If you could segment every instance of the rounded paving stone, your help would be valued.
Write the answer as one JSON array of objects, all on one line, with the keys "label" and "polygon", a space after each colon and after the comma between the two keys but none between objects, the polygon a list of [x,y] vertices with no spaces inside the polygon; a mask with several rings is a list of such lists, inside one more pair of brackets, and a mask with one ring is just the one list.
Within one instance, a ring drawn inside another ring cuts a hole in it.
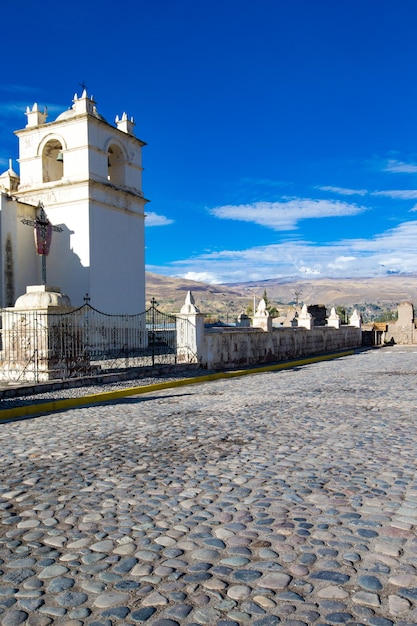
[{"label": "rounded paving stone", "polygon": [[23,623],[28,619],[29,615],[25,611],[19,610],[13,610],[6,613],[2,618],[1,622],[2,626],[18,626]]},{"label": "rounded paving stone", "polygon": [[335,612],[333,613],[328,614],[324,617],[332,624],[345,624],[351,621],[353,616],[349,613],[341,612]]},{"label": "rounded paving stone", "polygon": [[112,618],[113,617],[119,619],[125,619],[130,612],[130,609],[127,607],[116,607],[105,610],[100,614],[104,617],[108,617]]},{"label": "rounded paving stone", "polygon": [[178,604],[166,610],[166,614],[170,617],[172,617],[176,619],[183,620],[187,617],[192,610],[193,608],[192,606],[185,604]]},{"label": "rounded paving stone", "polygon": [[383,587],[379,579],[374,576],[367,575],[363,575],[358,577],[357,581],[360,586],[368,591],[380,591]]},{"label": "rounded paving stone", "polygon": [[53,593],[58,593],[68,589],[74,586],[75,582],[74,578],[64,577],[59,578],[55,578],[49,583],[47,587],[47,591]]},{"label": "rounded paving stone", "polygon": [[46,613],[47,615],[51,615],[55,617],[62,617],[67,614],[67,609],[59,607],[53,606],[45,606],[47,605],[43,606],[38,610],[42,613]]},{"label": "rounded paving stone", "polygon": [[193,618],[197,623],[202,625],[207,626],[207,624],[216,623],[218,619],[219,619],[221,615],[219,611],[213,608],[200,608],[194,612]]},{"label": "rounded paving stone", "polygon": [[408,599],[412,601],[417,601],[417,587],[413,587],[415,588],[400,588],[398,589],[398,593],[399,595]]},{"label": "rounded paving stone", "polygon": [[4,598],[0,600],[0,607],[4,607],[4,609],[6,609],[11,608],[15,603],[16,605],[16,599],[12,597],[7,597],[9,598]]},{"label": "rounded paving stone", "polygon": [[378,536],[378,532],[368,529],[362,528],[358,530],[357,533],[360,537],[369,538],[374,538]]},{"label": "rounded paving stone", "polygon": [[100,608],[104,608],[115,607],[113,606],[128,604],[130,599],[130,595],[126,593],[104,592],[95,598],[94,602],[94,606]]},{"label": "rounded paving stone", "polygon": [[230,586],[228,590],[227,591],[227,596],[228,596],[234,600],[242,600],[246,598],[250,595],[251,591],[251,588],[243,585],[233,585],[235,586]]},{"label": "rounded paving stone", "polygon": [[211,578],[213,574],[206,572],[195,572],[197,573],[190,574],[186,574],[183,578],[184,581],[188,583],[193,582],[200,582],[205,581]]},{"label": "rounded paving stone", "polygon": [[38,578],[42,580],[45,579],[59,577],[70,571],[67,567],[60,565],[51,565],[46,567],[38,574]]},{"label": "rounded paving stone", "polygon": [[200,550],[195,550],[193,553],[193,559],[198,560],[206,561],[217,560],[220,556],[218,551],[217,550],[209,549],[198,549]]},{"label": "rounded paving stone", "polygon": [[253,622],[253,626],[275,626],[275,625],[280,623],[281,621],[279,617],[271,615],[272,616],[267,616]]},{"label": "rounded paving stone", "polygon": [[285,591],[287,592],[282,592],[277,595],[278,599],[283,600],[290,602],[303,602],[305,601],[303,597],[299,594],[292,591]]},{"label": "rounded paving stone", "polygon": [[228,558],[225,558],[220,561],[220,563],[227,566],[228,565],[235,567],[243,566],[248,564],[251,561],[247,558],[243,557],[232,557]]},{"label": "rounded paving stone", "polygon": [[66,591],[56,596],[56,600],[61,606],[68,607],[76,607],[82,604],[88,600],[88,596],[81,592]]},{"label": "rounded paving stone", "polygon": [[404,598],[394,595],[389,595],[388,598],[389,606],[389,610],[392,615],[399,615],[409,610],[411,605],[409,601]]},{"label": "rounded paving stone", "polygon": [[262,576],[262,572],[256,571],[258,570],[237,570],[233,575],[233,577],[237,580],[243,581],[246,582],[250,582],[259,578]]},{"label": "rounded paving stone", "polygon": [[126,590],[135,589],[139,587],[140,587],[140,583],[130,580],[125,580],[123,581],[117,582],[114,586],[115,589],[120,590]]},{"label": "rounded paving stone", "polygon": [[41,598],[31,598],[23,599],[25,598],[20,598],[18,604],[24,609],[30,612],[38,609],[44,604],[44,600]]},{"label": "rounded paving stone", "polygon": [[129,617],[136,622],[142,623],[147,621],[156,611],[157,610],[153,607],[145,607],[131,613]]},{"label": "rounded paving stone", "polygon": [[168,604],[168,602],[167,598],[155,590],[154,592],[148,593],[150,594],[143,598],[142,603],[145,606],[164,606]]},{"label": "rounded paving stone", "polygon": [[283,573],[277,572],[279,573],[273,573],[267,574],[262,578],[257,580],[257,586],[262,587],[269,589],[278,589],[285,588],[289,584],[291,580],[291,576]]},{"label": "rounded paving stone", "polygon": [[109,540],[103,540],[93,544],[90,546],[90,550],[92,550],[96,552],[108,553],[112,552],[114,546],[113,541]]},{"label": "rounded paving stone", "polygon": [[14,568],[12,569],[19,568],[30,567],[36,564],[36,559],[28,557],[26,558],[16,559],[12,561],[8,561],[7,566],[9,568]]},{"label": "rounded paving stone", "polygon": [[45,616],[43,616],[39,614],[34,614],[29,616],[29,618],[27,622],[29,626],[48,626],[52,623],[52,619]]},{"label": "rounded paving stone", "polygon": [[90,615],[91,614],[91,610],[87,607],[80,607],[74,609],[69,613],[69,617],[72,619],[84,619]]},{"label": "rounded paving stone", "polygon": [[344,584],[350,579],[349,575],[334,571],[330,570],[325,570],[314,573],[312,576],[313,579],[323,580],[340,584]]},{"label": "rounded paving stone", "polygon": [[3,581],[14,584],[14,585],[18,585],[28,578],[32,577],[35,573],[34,570],[24,568],[22,569],[14,570],[3,575]]}]

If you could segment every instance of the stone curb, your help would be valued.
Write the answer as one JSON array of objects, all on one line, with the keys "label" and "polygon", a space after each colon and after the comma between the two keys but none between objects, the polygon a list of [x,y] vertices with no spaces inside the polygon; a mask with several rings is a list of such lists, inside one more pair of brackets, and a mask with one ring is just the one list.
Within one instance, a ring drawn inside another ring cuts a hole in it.
[{"label": "stone curb", "polygon": [[353,355],[356,350],[348,350],[343,352],[317,356],[267,366],[263,366],[244,370],[238,370],[222,372],[184,379],[135,387],[126,388],[108,392],[103,392],[80,397],[57,400],[0,410],[0,421],[28,417],[32,417],[88,405],[112,401],[129,396],[140,395],[161,390],[223,379],[228,379],[241,376],[280,370]]}]

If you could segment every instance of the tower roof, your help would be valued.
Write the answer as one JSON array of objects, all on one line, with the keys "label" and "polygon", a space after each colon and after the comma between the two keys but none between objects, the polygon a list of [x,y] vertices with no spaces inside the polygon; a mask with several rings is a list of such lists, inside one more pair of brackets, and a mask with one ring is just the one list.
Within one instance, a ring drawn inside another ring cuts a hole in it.
[{"label": "tower roof", "polygon": [[79,98],[76,92],[74,96],[73,103],[72,107],[57,116],[56,121],[60,121],[74,117],[83,113],[87,113],[91,115],[104,122],[108,123],[102,115],[97,112],[96,104],[92,95],[90,98],[87,93],[86,89],[84,89],[81,96]]}]

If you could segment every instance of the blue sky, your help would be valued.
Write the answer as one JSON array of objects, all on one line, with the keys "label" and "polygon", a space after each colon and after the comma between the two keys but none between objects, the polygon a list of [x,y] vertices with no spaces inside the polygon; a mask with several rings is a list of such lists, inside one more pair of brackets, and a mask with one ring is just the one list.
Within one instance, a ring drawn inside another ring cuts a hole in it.
[{"label": "blue sky", "polygon": [[21,0],[18,17],[12,2],[2,9],[3,68],[0,89],[0,169],[7,169],[9,157],[17,158],[17,141],[12,132],[25,126],[24,110],[35,102],[48,106],[51,121],[70,105],[83,80],[97,103],[98,111],[110,122],[125,111],[136,119],[136,135],[145,141],[143,189],[147,198],[146,257],[148,271],[210,282],[238,282],[279,277],[366,277],[417,270],[417,3],[413,0],[142,0],[119,3],[85,3],[78,0],[62,5],[46,0],[39,4]]}]

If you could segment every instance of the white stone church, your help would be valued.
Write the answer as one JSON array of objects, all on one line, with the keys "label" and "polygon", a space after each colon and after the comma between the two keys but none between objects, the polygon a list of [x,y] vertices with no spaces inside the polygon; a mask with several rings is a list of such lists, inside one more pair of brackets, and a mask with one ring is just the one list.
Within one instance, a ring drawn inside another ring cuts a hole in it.
[{"label": "white stone church", "polygon": [[53,232],[46,264],[47,285],[56,286],[69,297],[73,306],[81,306],[87,293],[91,305],[106,313],[139,313],[145,310],[144,229],[144,206],[147,201],[142,193],[142,147],[147,144],[134,136],[134,121],[125,114],[116,118],[116,127],[109,124],[98,112],[93,98],[84,90],[80,97],[75,95],[72,107],[62,113],[53,121],[47,121],[47,112],[40,110],[37,104],[26,110],[27,122],[25,129],[16,131],[19,142],[20,177],[14,172],[11,161],[9,169],[0,176],[0,307],[13,306],[17,298],[26,292],[26,286],[42,284],[41,259],[35,248],[33,222],[39,214],[39,204],[43,205],[48,219],[57,229]]}]

